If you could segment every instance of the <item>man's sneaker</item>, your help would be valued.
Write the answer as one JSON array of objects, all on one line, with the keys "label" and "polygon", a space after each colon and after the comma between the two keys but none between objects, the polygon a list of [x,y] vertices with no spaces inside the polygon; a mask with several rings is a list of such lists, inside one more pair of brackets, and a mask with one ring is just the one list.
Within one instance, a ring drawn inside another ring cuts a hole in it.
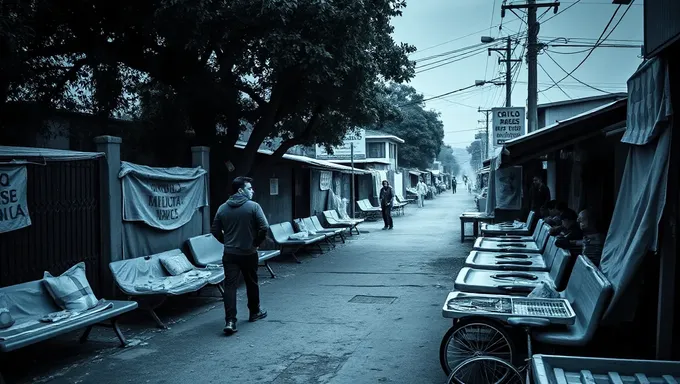
[{"label": "man's sneaker", "polygon": [[250,322],[254,322],[258,320],[263,319],[267,317],[267,313],[265,310],[261,309],[256,313],[251,313],[249,320]]},{"label": "man's sneaker", "polygon": [[228,320],[230,321],[227,321],[223,331],[226,335],[231,335],[237,332],[236,325],[236,321],[232,320]]}]

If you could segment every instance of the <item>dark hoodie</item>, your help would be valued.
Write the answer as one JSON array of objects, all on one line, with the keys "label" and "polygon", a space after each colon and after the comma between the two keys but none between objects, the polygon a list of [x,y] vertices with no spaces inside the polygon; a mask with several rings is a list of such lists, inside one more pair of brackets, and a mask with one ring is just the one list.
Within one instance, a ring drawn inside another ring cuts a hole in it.
[{"label": "dark hoodie", "polygon": [[224,244],[224,253],[242,255],[247,255],[256,253],[257,249],[265,239],[269,228],[267,220],[260,205],[241,194],[235,194],[230,197],[227,202],[223,204],[219,207],[214,219],[211,232],[214,236]]}]

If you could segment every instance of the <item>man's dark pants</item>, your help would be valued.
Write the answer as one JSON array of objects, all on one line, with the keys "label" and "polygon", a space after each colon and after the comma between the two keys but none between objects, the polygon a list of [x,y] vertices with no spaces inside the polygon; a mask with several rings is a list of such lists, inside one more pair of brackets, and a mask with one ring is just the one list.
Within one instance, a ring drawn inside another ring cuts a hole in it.
[{"label": "man's dark pants", "polygon": [[393,227],[393,222],[391,214],[391,206],[383,206],[382,209],[382,215],[385,225],[386,229],[388,227]]},{"label": "man's dark pants", "polygon": [[259,309],[259,291],[257,271],[258,269],[258,253],[247,255],[223,254],[223,263],[225,275],[224,284],[224,293],[223,297],[225,312],[225,321],[236,320],[237,311],[236,306],[236,296],[240,274],[243,274],[247,292],[248,306],[251,314],[257,313]]},{"label": "man's dark pants", "polygon": [[451,191],[455,194],[457,189],[457,185],[455,184],[453,184],[452,189],[454,191]]}]

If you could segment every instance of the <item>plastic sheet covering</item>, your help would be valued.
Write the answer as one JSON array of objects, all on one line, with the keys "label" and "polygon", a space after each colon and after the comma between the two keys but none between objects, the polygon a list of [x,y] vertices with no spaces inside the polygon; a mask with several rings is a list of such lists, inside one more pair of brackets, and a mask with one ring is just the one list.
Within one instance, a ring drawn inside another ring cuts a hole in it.
[{"label": "plastic sheet covering", "polygon": [[213,270],[207,269],[196,269],[177,276],[170,276],[161,264],[160,259],[163,255],[174,255],[182,252],[178,248],[158,254],[113,262],[109,266],[117,284],[124,293],[131,295],[149,295],[160,294],[179,295],[195,291],[218,279],[223,272],[222,268]]},{"label": "plastic sheet covering", "polygon": [[606,237],[600,264],[600,269],[614,287],[614,295],[605,316],[605,320],[615,322],[632,320],[636,301],[629,297],[623,299],[622,295],[632,282],[644,258],[649,251],[657,251],[658,229],[665,205],[672,130],[667,129],[660,134],[657,141],[644,146],[631,146],[622,178],[620,189],[610,227]]},{"label": "plastic sheet covering", "polygon": [[334,190],[329,190],[327,205],[327,210],[336,210],[342,219],[349,219],[349,216],[347,212],[348,207],[349,203],[348,199],[347,199],[335,194]]}]

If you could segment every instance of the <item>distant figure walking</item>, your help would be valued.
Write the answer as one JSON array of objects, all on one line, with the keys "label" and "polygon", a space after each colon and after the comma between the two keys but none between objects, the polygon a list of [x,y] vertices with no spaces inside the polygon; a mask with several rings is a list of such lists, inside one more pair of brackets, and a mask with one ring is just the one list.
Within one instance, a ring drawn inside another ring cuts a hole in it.
[{"label": "distant figure walking", "polygon": [[422,178],[421,178],[418,183],[416,187],[416,191],[418,195],[418,207],[420,208],[424,207],[424,202],[425,196],[427,193],[427,187]]},{"label": "distant figure walking", "polygon": [[452,192],[455,194],[457,191],[457,181],[455,175],[452,180]]},{"label": "distant figure walking", "polygon": [[236,296],[239,279],[239,275],[243,274],[247,292],[248,306],[250,312],[249,321],[253,322],[266,317],[268,313],[260,307],[260,302],[257,269],[258,269],[258,249],[266,237],[269,226],[266,218],[260,205],[252,200],[254,192],[251,178],[243,177],[236,177],[232,183],[232,196],[218,208],[210,233],[225,245],[222,262],[225,274],[223,299],[225,311],[225,326],[223,330],[225,334],[231,335],[237,332],[236,325],[237,319]]},{"label": "distant figure walking", "polygon": [[382,216],[384,221],[384,226],[383,230],[393,230],[393,220],[391,214],[391,210],[393,206],[394,197],[394,193],[392,188],[387,180],[382,181],[382,187],[380,191],[380,203],[382,212]]}]

